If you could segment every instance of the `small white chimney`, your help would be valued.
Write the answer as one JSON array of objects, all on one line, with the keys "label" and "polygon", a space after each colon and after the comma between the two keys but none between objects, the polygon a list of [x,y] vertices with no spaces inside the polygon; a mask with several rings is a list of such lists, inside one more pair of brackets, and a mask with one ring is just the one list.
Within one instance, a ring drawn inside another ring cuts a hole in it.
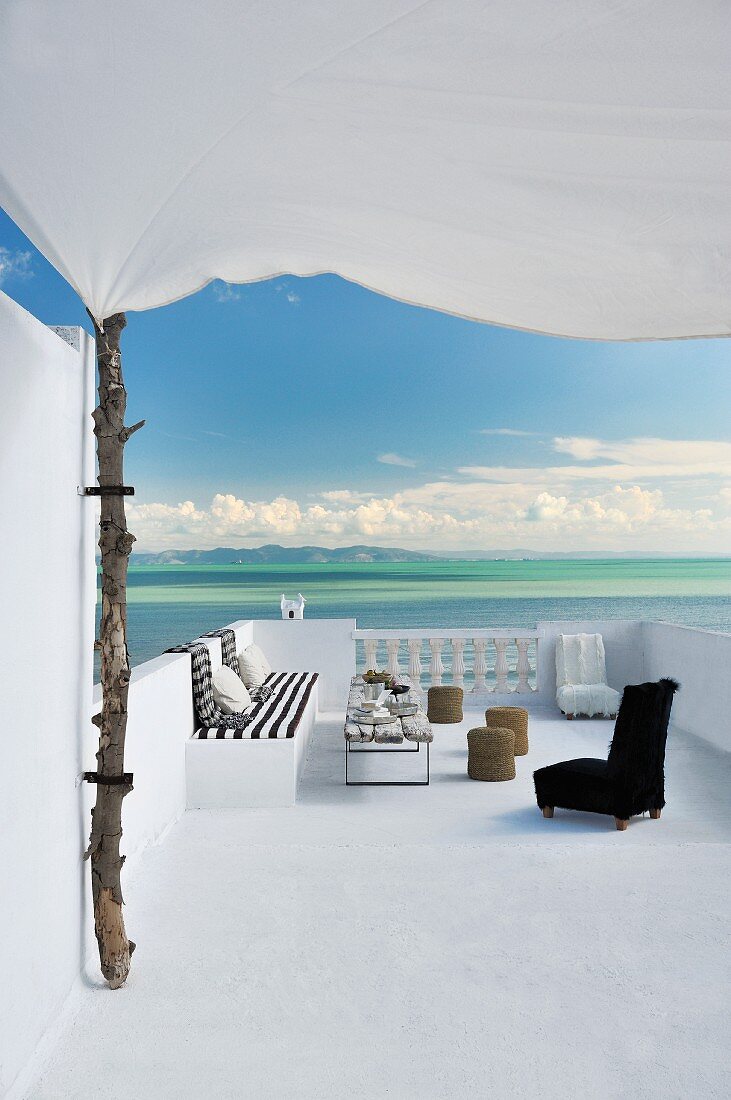
[{"label": "small white chimney", "polygon": [[298,593],[297,599],[291,600],[287,599],[283,593],[280,602],[282,619],[298,619],[300,620],[304,618],[304,608],[306,601],[302,594]]}]

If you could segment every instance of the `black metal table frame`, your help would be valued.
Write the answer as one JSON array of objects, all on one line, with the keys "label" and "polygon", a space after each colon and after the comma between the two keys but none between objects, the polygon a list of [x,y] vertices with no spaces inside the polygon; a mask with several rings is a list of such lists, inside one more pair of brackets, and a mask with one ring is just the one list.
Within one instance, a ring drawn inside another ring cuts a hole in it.
[{"label": "black metal table frame", "polygon": [[[356,755],[368,755],[376,753],[396,753],[419,754],[422,742],[416,742],[416,748],[396,748],[384,747],[364,749],[351,749],[351,744],[373,743],[371,742],[352,742],[346,739],[345,758],[345,785],[352,786],[421,786],[430,784],[430,745],[429,741],[423,742],[426,746],[426,780],[402,781],[354,781],[349,779],[348,766],[348,759],[351,752]],[[399,744],[398,741],[391,744]]]}]

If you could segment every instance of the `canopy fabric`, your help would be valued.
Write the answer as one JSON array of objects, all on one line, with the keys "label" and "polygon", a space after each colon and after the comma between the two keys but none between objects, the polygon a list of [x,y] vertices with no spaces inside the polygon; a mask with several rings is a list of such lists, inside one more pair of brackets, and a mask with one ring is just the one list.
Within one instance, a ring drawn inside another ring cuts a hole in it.
[{"label": "canopy fabric", "polygon": [[143,310],[183,297],[215,278],[241,283],[285,272],[301,275],[330,271],[394,297],[501,325],[579,337],[619,339],[722,335],[731,333],[731,7],[726,0],[437,0],[116,0],[6,0],[0,11],[0,204],[74,287],[99,320],[119,310]]}]

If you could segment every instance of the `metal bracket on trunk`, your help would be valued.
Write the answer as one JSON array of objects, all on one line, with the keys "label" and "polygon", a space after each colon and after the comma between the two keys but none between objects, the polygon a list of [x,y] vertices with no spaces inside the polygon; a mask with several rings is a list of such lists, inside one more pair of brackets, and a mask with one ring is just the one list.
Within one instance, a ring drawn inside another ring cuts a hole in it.
[{"label": "metal bracket on trunk", "polygon": [[127,496],[133,496],[135,492],[134,487],[121,485],[95,485],[77,489],[77,494],[83,497],[96,496],[110,496],[114,495]]},{"label": "metal bracket on trunk", "polygon": [[125,773],[115,776],[107,776],[94,772],[83,772],[84,781],[94,784],[109,785],[124,785],[133,786],[133,773]]}]

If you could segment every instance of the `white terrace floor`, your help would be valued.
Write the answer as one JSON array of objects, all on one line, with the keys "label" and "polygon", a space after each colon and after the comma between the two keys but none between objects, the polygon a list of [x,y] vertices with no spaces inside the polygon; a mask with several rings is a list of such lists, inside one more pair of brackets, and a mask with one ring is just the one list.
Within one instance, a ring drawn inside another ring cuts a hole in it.
[{"label": "white terrace floor", "polygon": [[[318,724],[299,805],[292,809],[187,813],[162,846],[149,850],[128,878],[128,924],[139,945],[128,986],[116,993],[90,988],[41,1081],[27,1095],[34,1098],[339,1098],[632,1098],[698,1099],[731,1095],[726,1074],[728,859],[731,830],[729,757],[700,741],[671,736],[668,751],[667,808],[661,820],[637,819],[621,834],[609,818],[564,812],[547,822],[534,805],[531,770],[560,758],[605,753],[611,723],[559,720],[553,712],[531,715],[531,751],[511,784],[484,784],[466,779],[465,730],[479,718],[473,712],[461,727],[437,727],[430,788],[343,788],[342,719],[334,715]],[[396,761],[377,757],[388,773]]]}]

